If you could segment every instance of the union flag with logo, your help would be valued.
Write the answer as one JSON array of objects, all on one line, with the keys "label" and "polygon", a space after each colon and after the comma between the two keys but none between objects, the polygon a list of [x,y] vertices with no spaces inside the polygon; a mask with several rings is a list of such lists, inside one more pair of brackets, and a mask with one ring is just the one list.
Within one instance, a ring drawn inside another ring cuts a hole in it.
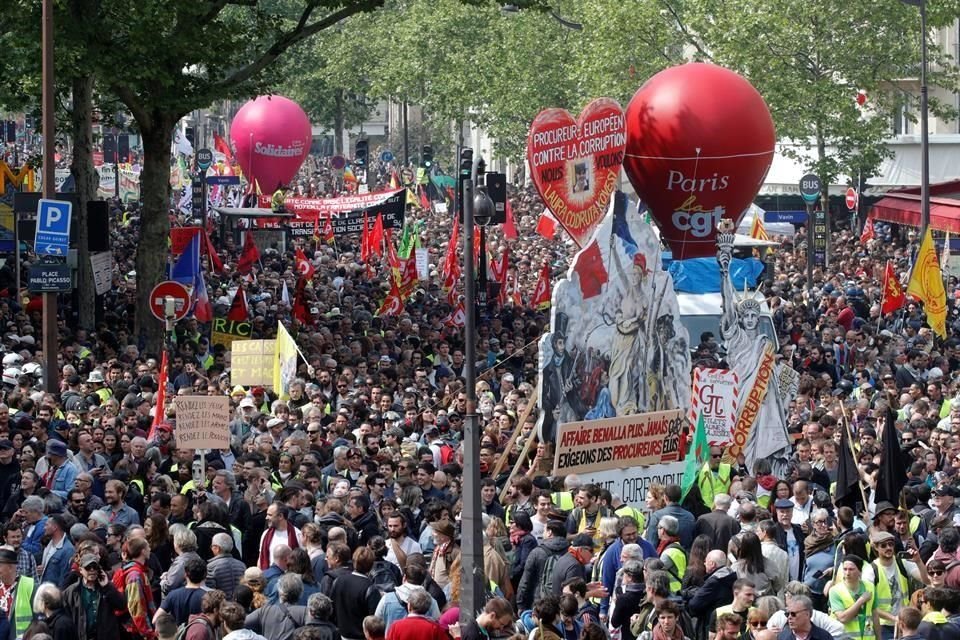
[{"label": "union flag with logo", "polygon": [[906,304],[906,297],[901,284],[897,278],[891,262],[887,261],[884,274],[881,313],[888,314],[898,310]]}]

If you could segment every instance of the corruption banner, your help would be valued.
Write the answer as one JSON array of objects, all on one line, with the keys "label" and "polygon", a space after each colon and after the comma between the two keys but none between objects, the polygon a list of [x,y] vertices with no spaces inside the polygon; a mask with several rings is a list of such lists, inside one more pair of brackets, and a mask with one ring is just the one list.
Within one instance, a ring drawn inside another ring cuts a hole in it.
[{"label": "corruption banner", "polygon": [[627,504],[642,511],[647,511],[645,500],[647,491],[652,484],[658,484],[662,486],[669,484],[680,484],[686,464],[683,460],[669,463],[648,466],[624,468],[581,474],[580,479],[585,484],[593,484],[601,489],[605,489],[618,496]]},{"label": "corruption banner", "polygon": [[769,384],[775,373],[775,351],[772,344],[767,341],[761,354],[756,376],[753,385],[742,400],[740,412],[733,427],[731,439],[733,444],[724,451],[724,462],[736,461],[738,456],[745,448],[751,431],[759,415],[768,391]]},{"label": "corruption banner", "polygon": [[[332,198],[316,198],[288,197],[283,201],[286,212],[296,214],[296,219],[287,222],[293,236],[311,236],[318,218],[331,217],[334,235],[361,234],[364,215],[368,220],[368,225],[371,229],[378,214],[382,215],[384,228],[403,229],[406,189],[397,189],[371,193]],[[259,202],[261,207],[270,207],[270,196],[261,195]]]},{"label": "corruption banner", "polygon": [[599,98],[587,105],[576,121],[565,109],[552,108],[542,111],[532,122],[527,143],[527,156],[534,184],[553,216],[581,247],[585,246],[602,218],[612,195],[616,189],[626,144],[626,120],[621,106],[612,98]]},{"label": "corruption banner", "polygon": [[276,340],[244,340],[234,342],[231,346],[231,384],[246,386],[272,386],[273,381]]},{"label": "corruption banner", "polygon": [[691,424],[696,424],[700,416],[703,416],[707,440],[712,445],[724,445],[730,442],[731,435],[739,404],[739,380],[736,372],[724,369],[708,368],[696,368],[694,372],[690,418]]},{"label": "corruption banner", "polygon": [[597,420],[564,423],[559,426],[554,467],[554,475],[582,474],[638,466],[646,466],[670,462],[682,461],[681,448],[682,431],[686,425],[686,418],[682,409],[675,409]]}]

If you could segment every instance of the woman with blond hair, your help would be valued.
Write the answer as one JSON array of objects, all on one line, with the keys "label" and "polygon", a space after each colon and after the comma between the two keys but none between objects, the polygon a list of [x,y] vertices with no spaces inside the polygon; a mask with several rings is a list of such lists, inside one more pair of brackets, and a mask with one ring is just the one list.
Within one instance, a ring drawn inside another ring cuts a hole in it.
[{"label": "woman with blond hair", "polygon": [[258,609],[268,603],[268,599],[264,594],[266,583],[262,570],[257,567],[248,567],[245,571],[243,577],[239,584],[244,585],[252,591],[253,596],[250,608],[252,610]]}]

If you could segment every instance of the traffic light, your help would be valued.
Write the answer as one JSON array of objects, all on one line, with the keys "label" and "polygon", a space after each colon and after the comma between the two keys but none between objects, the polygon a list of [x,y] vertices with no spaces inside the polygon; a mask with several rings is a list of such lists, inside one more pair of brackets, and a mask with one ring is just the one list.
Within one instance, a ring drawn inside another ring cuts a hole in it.
[{"label": "traffic light", "polygon": [[463,210],[462,203],[462,186],[463,182],[471,177],[473,166],[473,149],[469,148],[462,148],[460,154],[460,159],[459,174],[456,182],[455,191],[455,211],[462,223],[462,214]]},{"label": "traffic light", "polygon": [[355,159],[356,165],[360,167],[366,167],[368,163],[368,141],[364,140],[359,140],[356,142]]},{"label": "traffic light", "polygon": [[422,166],[428,169],[432,166],[433,158],[433,151],[431,145],[423,145],[422,150]]}]

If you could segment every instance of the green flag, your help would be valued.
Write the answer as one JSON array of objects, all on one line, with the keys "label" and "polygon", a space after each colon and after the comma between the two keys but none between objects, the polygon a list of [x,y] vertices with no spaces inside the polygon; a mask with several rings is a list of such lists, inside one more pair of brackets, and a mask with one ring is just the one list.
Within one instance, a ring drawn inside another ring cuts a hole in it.
[{"label": "green flag", "polygon": [[399,245],[398,253],[400,258],[405,259],[409,258],[410,253],[412,249],[413,233],[412,235],[409,223],[405,221],[404,223],[403,230]]},{"label": "green flag", "polygon": [[703,415],[702,411],[698,419],[692,443],[688,448],[685,463],[685,467],[681,482],[682,492],[682,499],[685,499],[690,490],[695,484],[699,471],[709,458],[710,452],[707,440]]}]

